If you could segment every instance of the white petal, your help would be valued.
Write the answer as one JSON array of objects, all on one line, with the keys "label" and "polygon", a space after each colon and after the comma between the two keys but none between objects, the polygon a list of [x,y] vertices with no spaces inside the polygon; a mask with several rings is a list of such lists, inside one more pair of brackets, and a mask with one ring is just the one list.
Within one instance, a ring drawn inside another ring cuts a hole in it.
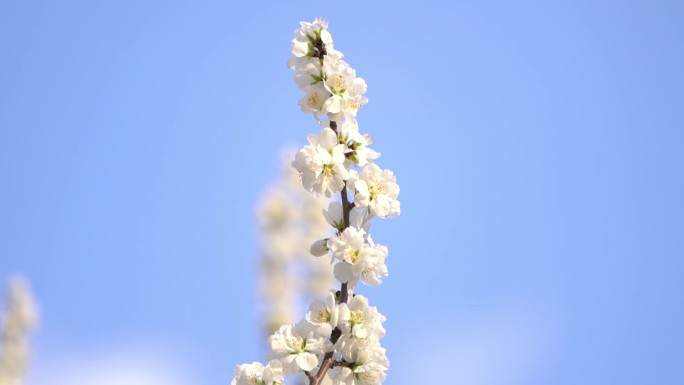
[{"label": "white petal", "polygon": [[334,268],[334,275],[337,280],[342,283],[352,281],[355,277],[352,270],[352,265],[346,262],[341,262],[336,264]]},{"label": "white petal", "polygon": [[336,134],[331,128],[327,127],[322,130],[318,136],[318,144],[327,150],[332,150],[338,143],[338,138]]},{"label": "white petal", "polygon": [[295,360],[300,369],[307,371],[314,369],[318,364],[318,360],[317,356],[311,353],[305,352],[301,352],[303,353],[298,354]]}]

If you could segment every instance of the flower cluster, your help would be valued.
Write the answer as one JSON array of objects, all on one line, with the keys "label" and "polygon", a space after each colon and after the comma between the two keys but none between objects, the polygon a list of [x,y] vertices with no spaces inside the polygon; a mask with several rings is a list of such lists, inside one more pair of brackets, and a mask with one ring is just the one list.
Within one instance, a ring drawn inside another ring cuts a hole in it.
[{"label": "flower cluster", "polygon": [[319,385],[324,382],[336,385],[378,385],[384,381],[390,363],[380,342],[385,334],[383,324],[386,318],[370,305],[367,298],[354,292],[359,282],[371,286],[379,286],[387,275],[387,247],[374,243],[369,232],[372,219],[393,217],[400,215],[399,190],[394,174],[377,166],[374,162],[381,155],[369,147],[373,142],[370,135],[360,134],[356,115],[360,107],[367,103],[365,82],[343,58],[343,54],[335,49],[325,21],[317,19],[311,23],[302,22],[292,41],[292,55],[288,64],[295,72],[295,82],[304,93],[299,103],[304,113],[312,113],[320,125],[320,133],[308,135],[308,144],[297,152],[291,166],[299,173],[303,187],[315,197],[331,197],[339,193],[340,201],[332,200],[323,212],[326,221],[336,233],[332,236],[314,241],[309,250],[316,258],[329,255],[335,277],[341,284],[340,290],[332,290],[325,299],[312,302],[304,319],[298,322],[284,325],[269,337],[270,361],[267,366],[257,363],[237,366],[232,385],[281,385],[285,375],[305,375],[310,385]]},{"label": "flower cluster", "polygon": [[2,344],[0,351],[0,385],[20,385],[22,381],[22,375],[28,360],[28,348],[26,336],[36,321],[37,313],[27,285],[23,280],[17,278],[10,281],[7,294],[6,312],[1,317],[2,323],[0,333]]}]

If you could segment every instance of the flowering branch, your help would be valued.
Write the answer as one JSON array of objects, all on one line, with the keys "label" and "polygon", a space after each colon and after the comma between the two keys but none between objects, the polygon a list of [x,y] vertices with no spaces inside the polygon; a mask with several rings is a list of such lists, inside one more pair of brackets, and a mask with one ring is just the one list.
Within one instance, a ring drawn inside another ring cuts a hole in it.
[{"label": "flowering branch", "polygon": [[237,366],[232,385],[282,385],[285,375],[304,374],[311,385],[320,385],[325,381],[337,385],[380,385],[384,380],[390,364],[379,341],[385,334],[384,323],[385,317],[369,304],[368,299],[353,292],[359,281],[370,286],[379,286],[388,273],[386,263],[388,247],[374,243],[369,233],[372,219],[394,217],[400,215],[399,187],[392,171],[380,169],[373,161],[381,155],[370,148],[371,136],[359,134],[356,116],[359,108],[367,103],[365,82],[343,59],[343,54],[335,49],[325,21],[317,19],[312,23],[302,22],[292,41],[292,56],[287,64],[295,71],[295,82],[305,94],[299,103],[303,112],[312,113],[322,128],[319,134],[308,136],[309,144],[298,151],[291,165],[299,172],[303,186],[315,197],[329,197],[340,192],[340,201],[331,201],[323,213],[328,224],[336,230],[336,236],[315,241],[309,249],[314,256],[330,255],[334,264],[333,275],[340,283],[340,291],[332,290],[324,300],[313,301],[304,320],[281,326],[269,339],[271,361],[266,366],[257,362]]}]

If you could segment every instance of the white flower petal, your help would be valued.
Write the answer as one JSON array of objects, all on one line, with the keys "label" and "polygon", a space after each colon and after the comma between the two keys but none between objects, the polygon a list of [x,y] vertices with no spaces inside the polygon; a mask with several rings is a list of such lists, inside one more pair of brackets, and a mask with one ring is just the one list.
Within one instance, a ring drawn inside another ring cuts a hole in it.
[{"label": "white flower petal", "polygon": [[317,367],[319,361],[318,360],[317,356],[311,353],[305,352],[301,352],[303,353],[298,354],[295,360],[300,369],[305,371],[309,371]]}]

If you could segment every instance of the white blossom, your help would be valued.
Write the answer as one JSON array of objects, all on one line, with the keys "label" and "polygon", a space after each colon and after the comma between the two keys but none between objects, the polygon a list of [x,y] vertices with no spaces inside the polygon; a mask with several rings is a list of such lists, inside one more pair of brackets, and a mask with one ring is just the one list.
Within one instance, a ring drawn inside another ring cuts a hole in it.
[{"label": "white blossom", "polygon": [[292,69],[295,69],[307,62],[307,60],[318,54],[315,44],[318,39],[326,50],[333,50],[333,44],[332,37],[327,30],[327,22],[320,18],[316,18],[313,23],[305,22],[300,22],[300,28],[295,30],[293,39],[291,45],[292,56],[288,62],[288,66]]},{"label": "white blossom", "polygon": [[325,86],[321,83],[323,79],[324,75],[321,68],[320,64],[316,61],[312,60],[299,67],[297,71],[294,76],[295,83],[301,90],[307,93],[308,89],[316,85],[320,84],[321,87],[325,88]]},{"label": "white blossom", "polygon": [[328,224],[337,230],[341,232],[344,228],[343,213],[343,207],[341,202],[333,201],[329,203],[327,210],[323,210],[323,214]]},{"label": "white blossom", "polygon": [[367,103],[368,99],[364,95],[367,88],[365,80],[356,76],[356,72],[348,63],[343,60],[343,54],[334,49],[332,37],[327,29],[327,23],[321,19],[317,19],[312,23],[301,22],[299,29],[295,31],[291,46],[292,55],[288,61],[288,66],[295,71],[295,83],[306,93],[299,102],[303,112],[312,113],[318,118],[319,114],[327,114],[330,119],[337,121],[347,120],[355,122],[357,113],[360,107]]},{"label": "white blossom", "polygon": [[[326,221],[339,232],[344,230],[343,208],[341,202],[335,201],[331,201],[327,210],[323,210],[323,214]],[[350,226],[362,229],[367,233],[369,230],[371,224],[367,215],[367,210],[355,207],[351,211],[349,216],[350,222]]]},{"label": "white blossom", "polygon": [[361,276],[362,281],[367,284],[374,286],[380,285],[382,277],[387,276],[387,270],[385,262],[387,255],[387,248],[379,245],[373,245],[369,243],[365,231],[355,227],[349,227],[336,237],[330,238],[328,242],[328,247],[332,251],[333,257],[340,261],[334,268],[334,272],[335,278],[342,282],[349,282],[353,288],[357,279]]},{"label": "white blossom", "polygon": [[385,372],[389,367],[389,362],[385,354],[385,349],[379,346],[375,346],[371,348],[359,349],[354,352],[352,361],[352,368],[344,367],[336,368],[331,371],[331,376],[333,380],[333,385],[379,385],[385,380],[386,376]]},{"label": "white blossom", "polygon": [[386,261],[388,253],[388,249],[386,246],[378,244],[372,244],[372,241],[369,236],[369,242],[373,251],[374,258],[367,258],[361,262],[361,279],[364,284],[371,286],[378,286],[382,283],[382,279],[388,276]]},{"label": "white blossom", "polygon": [[318,356],[328,350],[330,343],[324,338],[315,336],[314,331],[310,329],[310,324],[303,322],[292,325],[284,325],[268,339],[273,358],[278,360],[282,363],[285,374],[293,374],[300,370],[309,371],[316,367],[319,363]]},{"label": "white blossom", "polygon": [[283,381],[283,372],[281,363],[276,360],[271,360],[266,367],[259,362],[254,362],[251,364],[242,364],[235,367],[235,375],[230,385],[282,385]]},{"label": "white blossom", "polygon": [[355,118],[358,111],[361,106],[367,103],[367,98],[362,95],[367,91],[367,86],[364,79],[356,76],[356,72],[346,61],[342,60],[342,54],[325,55],[321,68],[321,73],[324,74],[323,79],[326,88],[331,94],[324,107],[325,112],[329,115],[332,120],[338,121],[347,118],[355,122]]},{"label": "white blossom", "polygon": [[339,313],[338,326],[344,334],[358,338],[366,338],[373,335],[378,340],[385,336],[385,330],[382,325],[386,319],[383,315],[379,313],[376,307],[369,306],[368,298],[358,294],[350,299],[348,303],[340,305]]},{"label": "white blossom", "polygon": [[333,328],[337,326],[339,319],[339,306],[336,302],[335,295],[334,293],[330,293],[326,296],[325,301],[314,301],[310,306],[305,318],[313,327],[316,335],[326,338],[330,338]]},{"label": "white blossom", "polygon": [[320,83],[305,87],[305,95],[301,98],[299,102],[302,112],[308,113],[312,113],[316,116],[324,111],[325,104],[332,94]]},{"label": "white blossom", "polygon": [[344,182],[349,176],[349,172],[344,165],[345,155],[344,157],[345,146],[338,143],[337,135],[331,128],[325,128],[317,135],[309,135],[308,139],[310,144],[299,150],[295,156],[293,167],[300,172],[303,184],[306,190],[317,196],[324,194],[329,197],[334,193],[340,192],[344,187]]},{"label": "white blossom", "polygon": [[366,165],[361,172],[355,175],[350,181],[350,190],[353,191],[355,203],[362,207],[367,207],[371,214],[383,218],[397,216],[400,214],[400,202],[397,200],[399,192],[399,187],[392,171],[388,170],[384,170],[372,163]]},{"label": "white blossom", "polygon": [[381,155],[377,152],[369,147],[373,142],[371,135],[367,134],[363,135],[359,133],[358,126],[354,120],[345,119],[336,124],[340,143],[345,144],[347,148],[345,154],[347,166],[356,165],[362,167],[372,162]]},{"label": "white blossom", "polygon": [[349,148],[351,148],[350,154],[347,154],[347,159],[357,165],[363,167],[371,163],[380,156],[380,153],[368,147],[372,142],[372,138],[368,135],[364,135],[355,139],[349,144]]},{"label": "white blossom", "polygon": [[356,71],[343,60],[336,60],[337,66],[334,68],[328,64],[327,55],[322,70],[325,75],[325,78],[323,83],[325,87],[331,94],[324,104],[323,108],[323,112],[331,114],[339,114],[347,104],[346,100],[359,95],[365,93],[366,89],[366,82],[361,78],[356,77]]},{"label": "white blossom", "polygon": [[341,261],[345,261],[351,263],[355,263],[360,257],[361,252],[363,251],[366,245],[365,237],[366,233],[364,230],[353,227],[348,227],[338,236],[330,239],[328,243],[334,257]]}]

